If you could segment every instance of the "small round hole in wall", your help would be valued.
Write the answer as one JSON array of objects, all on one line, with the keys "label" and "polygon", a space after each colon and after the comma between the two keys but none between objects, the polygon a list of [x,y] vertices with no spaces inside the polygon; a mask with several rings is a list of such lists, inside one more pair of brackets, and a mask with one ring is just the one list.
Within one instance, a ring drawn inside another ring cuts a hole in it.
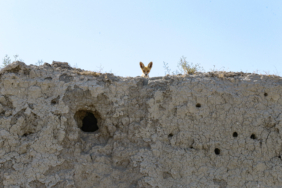
[{"label": "small round hole in wall", "polygon": [[268,93],[264,93],[264,96],[267,97],[268,95]]},{"label": "small round hole in wall", "polygon": [[81,110],[77,112],[76,113],[74,117],[77,123],[79,128],[84,132],[95,132],[99,130],[98,123],[98,121],[96,117],[97,115],[90,111],[87,111]]},{"label": "small round hole in wall", "polygon": [[257,138],[255,134],[253,134],[249,137],[252,139],[257,139]]},{"label": "small round hole in wall", "polygon": [[31,131],[25,133],[21,136],[23,137],[27,137],[33,133],[34,132],[29,132]]},{"label": "small round hole in wall", "polygon": [[57,105],[58,104],[60,99],[60,95],[55,98],[51,100],[51,105]]},{"label": "small round hole in wall", "polygon": [[238,133],[236,132],[234,132],[233,135],[233,137],[238,137]]},{"label": "small round hole in wall", "polygon": [[57,101],[53,100],[51,101],[51,105],[56,105],[57,103]]},{"label": "small round hole in wall", "polygon": [[171,132],[168,136],[168,138],[172,138],[173,136],[173,134]]},{"label": "small round hole in wall", "polygon": [[199,104],[198,102],[196,105],[197,108],[200,108],[201,106],[200,102]]},{"label": "small round hole in wall", "polygon": [[216,148],[215,149],[214,151],[216,155],[219,155],[220,153],[220,149]]}]

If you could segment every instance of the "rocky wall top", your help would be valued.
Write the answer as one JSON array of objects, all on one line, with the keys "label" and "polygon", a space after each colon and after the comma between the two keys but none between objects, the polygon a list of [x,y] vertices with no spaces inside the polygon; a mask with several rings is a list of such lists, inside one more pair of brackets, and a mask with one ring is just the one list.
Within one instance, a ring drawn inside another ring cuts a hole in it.
[{"label": "rocky wall top", "polygon": [[0,187],[84,187],[115,187],[119,188],[164,187],[211,187],[215,188],[236,187],[282,187],[282,163],[281,159],[282,145],[282,114],[282,78],[262,75],[226,72],[200,73],[196,75],[181,75],[149,78],[137,77],[118,77],[111,74],[103,74],[71,68],[67,63],[55,62],[51,65],[46,63],[41,66],[28,66],[21,62],[15,62],[0,71]]}]

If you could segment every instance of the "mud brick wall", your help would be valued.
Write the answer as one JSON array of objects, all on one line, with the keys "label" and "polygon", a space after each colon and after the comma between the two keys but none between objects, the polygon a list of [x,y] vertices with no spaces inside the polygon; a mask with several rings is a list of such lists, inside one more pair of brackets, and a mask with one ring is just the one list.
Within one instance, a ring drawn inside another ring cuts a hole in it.
[{"label": "mud brick wall", "polygon": [[111,74],[103,74],[71,68],[67,63],[55,62],[51,65],[47,63],[41,66],[27,65],[21,62],[15,62],[0,71],[0,187],[19,188],[37,187],[68,188],[77,187],[88,188],[92,187],[99,188],[140,188],[147,187],[162,188],[211,187],[215,188],[244,187],[282,187],[282,137],[282,78],[278,77],[253,74],[218,72],[148,78],[137,77],[131,78],[118,77]]}]

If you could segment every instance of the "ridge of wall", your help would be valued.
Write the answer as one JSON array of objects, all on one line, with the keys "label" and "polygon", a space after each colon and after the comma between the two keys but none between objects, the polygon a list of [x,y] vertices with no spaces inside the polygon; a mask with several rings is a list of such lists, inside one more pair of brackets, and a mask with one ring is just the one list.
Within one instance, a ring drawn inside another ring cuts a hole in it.
[{"label": "ridge of wall", "polygon": [[67,63],[55,62],[51,65],[47,63],[41,66],[27,65],[18,61],[2,69],[0,75],[0,187],[69,187],[95,187],[99,188],[112,187],[123,188],[159,187],[210,187],[215,188],[238,187],[282,187],[282,163],[281,159],[282,127],[282,78],[278,77],[228,72],[200,73],[196,75],[181,75],[150,78],[136,77],[123,78],[109,74],[103,74],[71,68]]}]

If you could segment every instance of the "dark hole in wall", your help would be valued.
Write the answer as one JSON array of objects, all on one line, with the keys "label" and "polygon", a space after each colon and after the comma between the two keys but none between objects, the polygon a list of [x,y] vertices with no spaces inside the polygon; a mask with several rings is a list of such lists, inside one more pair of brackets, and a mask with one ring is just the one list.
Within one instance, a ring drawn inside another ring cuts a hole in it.
[{"label": "dark hole in wall", "polygon": [[32,134],[32,132],[27,132],[23,134],[22,137],[26,137]]},{"label": "dark hole in wall", "polygon": [[268,95],[268,93],[264,93],[264,96],[267,97]]},{"label": "dark hole in wall", "polygon": [[233,135],[233,137],[238,137],[238,133],[236,132],[234,132]]},{"label": "dark hole in wall", "polygon": [[52,100],[51,103],[51,105],[56,105],[57,103],[57,101]]},{"label": "dark hole in wall", "polygon": [[85,110],[78,110],[74,116],[75,119],[79,128],[84,132],[95,132],[99,130],[98,122],[99,116],[97,113],[91,111]]},{"label": "dark hole in wall", "polygon": [[167,136],[170,138],[174,137],[173,136],[173,134],[171,133]]},{"label": "dark hole in wall", "polygon": [[84,117],[82,121],[82,125],[81,130],[85,132],[94,132],[98,130],[99,128],[97,124],[97,120],[93,113],[88,112],[85,117]]},{"label": "dark hole in wall", "polygon": [[51,100],[51,105],[55,105],[59,103],[60,96],[61,95],[57,96],[58,97]]},{"label": "dark hole in wall", "polygon": [[219,155],[220,153],[220,149],[216,148],[215,149],[214,151],[216,155]]},{"label": "dark hole in wall", "polygon": [[249,137],[252,139],[257,139],[257,138],[255,134],[253,134]]},{"label": "dark hole in wall", "polygon": [[197,108],[200,108],[201,106],[200,102],[199,104],[198,102],[196,105]]},{"label": "dark hole in wall", "polygon": [[52,80],[52,77],[47,77],[43,80]]}]

